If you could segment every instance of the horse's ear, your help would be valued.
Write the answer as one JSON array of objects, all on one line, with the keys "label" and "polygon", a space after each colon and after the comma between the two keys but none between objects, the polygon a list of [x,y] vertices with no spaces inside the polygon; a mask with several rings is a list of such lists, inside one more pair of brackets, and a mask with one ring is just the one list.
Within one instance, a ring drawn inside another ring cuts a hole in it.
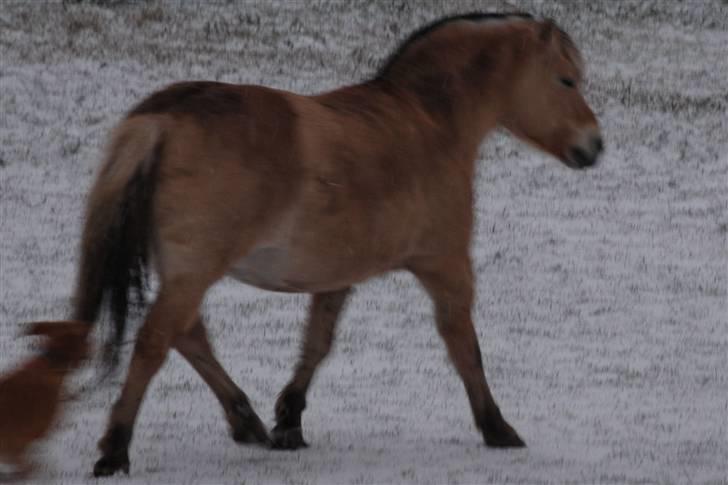
[{"label": "horse's ear", "polygon": [[540,24],[539,33],[539,37],[543,42],[548,43],[552,40],[557,29],[555,22],[550,18],[545,20]]}]

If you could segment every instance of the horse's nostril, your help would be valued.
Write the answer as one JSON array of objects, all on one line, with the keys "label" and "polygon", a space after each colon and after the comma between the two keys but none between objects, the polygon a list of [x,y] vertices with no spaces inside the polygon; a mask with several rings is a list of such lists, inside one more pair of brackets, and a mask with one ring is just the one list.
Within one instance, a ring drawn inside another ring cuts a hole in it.
[{"label": "horse's nostril", "polygon": [[582,148],[580,147],[573,147],[570,151],[570,156],[571,160],[575,163],[578,168],[585,168],[591,166],[595,163],[596,159],[596,154],[592,155]]},{"label": "horse's nostril", "polygon": [[604,148],[603,140],[602,140],[601,136],[597,136],[593,138],[592,139],[592,146],[596,154],[603,152]]}]

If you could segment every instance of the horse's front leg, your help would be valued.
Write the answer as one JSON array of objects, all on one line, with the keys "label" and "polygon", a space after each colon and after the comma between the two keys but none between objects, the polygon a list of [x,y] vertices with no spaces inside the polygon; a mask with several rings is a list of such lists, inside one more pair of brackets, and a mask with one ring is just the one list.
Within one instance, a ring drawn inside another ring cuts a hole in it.
[{"label": "horse's front leg", "polygon": [[316,369],[329,352],[333,341],[336,322],[351,288],[333,292],[314,294],[305,331],[302,353],[292,378],[281,392],[275,406],[276,424],[272,432],[274,447],[278,449],[295,449],[308,446],[303,437],[301,423],[301,415],[306,405],[306,394]]},{"label": "horse's front leg", "polygon": [[480,348],[471,318],[471,309],[473,298],[473,278],[470,260],[467,254],[460,255],[449,255],[445,258],[427,258],[412,264],[409,268],[424,286],[434,302],[437,328],[447,347],[449,356],[465,386],[476,424],[483,435],[486,445],[496,447],[521,447],[526,445],[512,427],[506,422],[493,398],[484,373]]}]

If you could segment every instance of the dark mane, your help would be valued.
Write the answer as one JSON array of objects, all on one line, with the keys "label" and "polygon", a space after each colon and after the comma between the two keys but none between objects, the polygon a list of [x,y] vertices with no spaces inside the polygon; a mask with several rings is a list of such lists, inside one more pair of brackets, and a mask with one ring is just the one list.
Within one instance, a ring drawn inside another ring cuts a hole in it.
[{"label": "dark mane", "polygon": [[469,13],[449,16],[436,20],[420,28],[407,37],[383,63],[376,74],[375,79],[383,78],[389,71],[392,65],[397,62],[406,50],[414,43],[443,26],[452,22],[461,20],[478,21],[498,20],[512,18],[533,19],[532,15],[525,13],[490,13],[473,12]]}]

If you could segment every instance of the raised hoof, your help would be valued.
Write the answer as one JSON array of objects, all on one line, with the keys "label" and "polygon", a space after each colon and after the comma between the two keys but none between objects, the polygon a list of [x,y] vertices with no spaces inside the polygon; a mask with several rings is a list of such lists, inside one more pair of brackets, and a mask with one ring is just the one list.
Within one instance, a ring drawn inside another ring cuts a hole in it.
[{"label": "raised hoof", "polygon": [[525,447],[526,445],[514,429],[504,421],[496,430],[485,430],[483,434],[486,445],[490,447],[503,448]]},{"label": "raised hoof", "polygon": [[93,473],[94,477],[113,476],[119,469],[128,475],[130,464],[127,453],[108,456],[104,456],[95,463]]},{"label": "raised hoof", "polygon": [[272,430],[273,440],[273,449],[280,450],[295,450],[301,448],[306,448],[310,445],[304,441],[301,428],[289,428],[285,429],[277,426]]},{"label": "raised hoof", "polygon": [[234,425],[232,431],[233,440],[238,443],[245,444],[260,444],[267,447],[271,447],[272,443],[267,431],[261,420],[252,410],[249,405],[241,404],[237,404],[234,408]]}]

